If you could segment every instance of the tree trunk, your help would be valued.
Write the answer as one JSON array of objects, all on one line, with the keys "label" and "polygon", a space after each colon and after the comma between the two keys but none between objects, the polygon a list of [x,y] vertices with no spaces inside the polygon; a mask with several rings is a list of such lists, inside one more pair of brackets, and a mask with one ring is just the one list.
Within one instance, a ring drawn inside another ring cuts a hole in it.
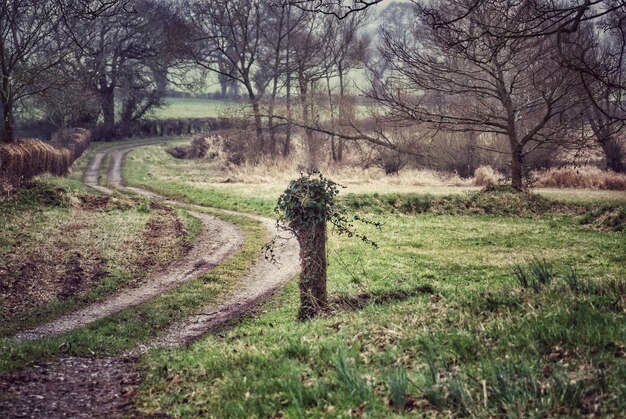
[{"label": "tree trunk", "polygon": [[[332,92],[330,84],[330,77],[326,76],[326,83],[328,98],[330,115],[331,127],[331,131],[335,132],[336,128],[335,119],[335,114],[332,97]],[[338,162],[335,140],[335,136],[331,134],[331,156],[334,163]]]},{"label": "tree trunk", "polygon": [[273,157],[276,153],[276,134],[274,128],[274,110],[278,89],[278,85],[280,74],[279,68],[280,66],[280,62],[281,44],[283,33],[284,9],[283,7],[277,35],[278,40],[276,43],[274,51],[274,61],[272,71],[272,92],[269,107],[268,128],[270,132],[271,139],[270,144],[270,152]]},{"label": "tree trunk", "polygon": [[607,169],[618,173],[622,173],[626,172],[626,165],[623,161],[624,154],[619,144],[614,141],[607,139],[601,143],[602,149],[605,155]]},{"label": "tree trunk", "polygon": [[252,99],[252,105],[254,117],[256,134],[257,148],[258,152],[263,154],[265,143],[264,145],[264,140],[262,122],[258,100],[257,101],[256,98]]},{"label": "tree trunk", "polygon": [[13,103],[11,96],[11,86],[9,77],[3,77],[2,89],[2,93],[0,96],[2,102],[3,116],[2,142],[7,143],[13,143],[15,140],[14,126]]},{"label": "tree trunk", "polygon": [[[314,172],[318,170],[317,155],[317,148],[314,139],[313,131],[309,128],[305,128],[305,132],[307,143],[307,168],[309,172]],[[299,79],[300,94],[300,98],[302,109],[302,118],[305,126],[310,126],[311,120],[308,94],[308,85],[309,81],[301,76]]]},{"label": "tree trunk", "polygon": [[302,271],[300,278],[300,297],[301,301],[299,317],[302,320],[313,318],[325,309],[327,305],[327,297],[326,284],[327,280],[326,263],[326,229],[325,222],[320,222],[313,225],[307,225],[303,226],[297,231],[297,235],[300,245],[300,256]]},{"label": "tree trunk", "polygon": [[291,70],[289,66],[290,57],[289,40],[287,37],[286,67],[287,74],[286,77],[286,96],[287,118],[286,136],[283,145],[282,153],[283,157],[287,157],[289,155],[291,146],[292,121],[291,92],[291,85],[292,77]]},{"label": "tree trunk", "polygon": [[522,148],[520,144],[516,144],[512,146],[511,153],[512,153],[511,168],[511,184],[515,189],[519,190],[523,190],[523,161]]},{"label": "tree trunk", "polygon": [[257,157],[263,152],[265,147],[261,114],[260,113],[260,108],[259,101],[254,92],[251,82],[246,79],[245,86],[248,92],[249,100],[252,106],[255,125],[256,137],[256,146],[255,148],[258,153]]},{"label": "tree trunk", "polygon": [[220,74],[219,76],[218,74],[218,79],[220,86],[220,99],[224,100],[225,99],[227,98],[229,82],[229,80],[227,77]]},{"label": "tree trunk", "polygon": [[289,70],[288,70],[286,86],[286,95],[287,117],[288,123],[287,123],[285,140],[283,144],[282,154],[285,158],[290,154],[291,144],[292,125],[291,121],[292,116],[291,97],[291,74]]},{"label": "tree trunk", "polygon": [[105,135],[109,135],[114,132],[115,126],[115,102],[114,93],[113,89],[107,88],[101,92],[100,97],[101,106],[103,113],[103,123]]},{"label": "tree trunk", "polygon": [[[338,118],[341,124],[345,123],[346,112],[345,111],[345,94],[344,81],[343,66],[338,64],[339,88],[339,113]],[[336,157],[338,162],[341,162],[343,159],[343,155],[345,140],[341,138],[338,139],[337,153]]]},{"label": "tree trunk", "polygon": [[2,142],[7,143],[13,143],[15,140],[14,123],[13,110],[13,106],[10,100],[3,103],[3,121]]}]

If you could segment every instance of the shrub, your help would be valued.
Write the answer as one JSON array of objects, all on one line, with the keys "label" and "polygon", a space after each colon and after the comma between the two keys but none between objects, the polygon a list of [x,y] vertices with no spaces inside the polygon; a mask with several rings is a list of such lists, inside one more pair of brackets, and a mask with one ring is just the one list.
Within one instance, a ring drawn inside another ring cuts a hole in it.
[{"label": "shrub", "polygon": [[399,151],[395,150],[391,150],[384,148],[380,148],[378,151],[378,155],[374,161],[377,166],[384,170],[386,175],[393,175],[397,174],[408,164],[408,160],[407,155]]},{"label": "shrub", "polygon": [[209,148],[209,144],[205,138],[201,136],[194,138],[191,143],[188,153],[189,158],[204,158]]},{"label": "shrub", "polygon": [[474,173],[473,182],[472,182],[474,186],[480,186],[480,187],[497,184],[501,176],[490,166],[486,166],[484,165],[477,168]]},{"label": "shrub", "polygon": [[232,129],[243,129],[248,125],[245,119],[241,118],[231,118],[209,117],[207,118],[189,118],[154,120],[144,120],[121,123],[111,130],[107,130],[102,126],[97,127],[94,131],[93,136],[96,140],[110,140],[126,138],[162,137],[175,136],[181,136],[198,135],[221,130]]},{"label": "shrub", "polygon": [[82,128],[73,129],[60,131],[54,135],[50,143],[46,143],[36,139],[26,139],[20,140],[15,143],[0,145],[0,191],[7,193],[36,176],[48,173],[53,175],[62,176],[67,174],[73,162],[85,152],[91,142],[91,132]]},{"label": "shrub", "polygon": [[73,129],[62,130],[54,134],[50,142],[54,146],[60,148],[66,148],[70,150],[72,162],[81,156],[89,146],[91,142],[91,133],[89,130],[82,128],[71,128]]},{"label": "shrub", "polygon": [[209,144],[206,138],[202,136],[198,136],[193,138],[192,143],[188,146],[176,146],[165,149],[169,154],[176,158],[181,159],[200,159],[206,157],[207,152],[209,149]]}]

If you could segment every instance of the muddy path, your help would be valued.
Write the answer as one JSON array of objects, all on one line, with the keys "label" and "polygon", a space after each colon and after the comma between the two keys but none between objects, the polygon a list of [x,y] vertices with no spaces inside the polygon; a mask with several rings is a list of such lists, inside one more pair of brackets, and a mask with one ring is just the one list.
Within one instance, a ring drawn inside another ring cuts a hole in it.
[{"label": "muddy path", "polygon": [[[283,231],[278,231],[275,220],[270,218],[251,214],[225,210],[219,210],[223,213],[251,218],[262,223],[271,236],[279,235],[282,239],[277,241],[275,252],[276,263],[271,262],[262,257],[258,257],[247,275],[238,282],[234,289],[229,292],[218,302],[211,303],[199,310],[197,314],[192,315],[180,322],[172,325],[165,333],[152,341],[135,349],[131,354],[135,355],[154,347],[163,346],[175,346],[188,343],[209,332],[217,329],[248,312],[259,303],[271,295],[289,280],[299,274],[299,247],[296,239]],[[203,207],[196,205],[186,204],[163,197],[155,193],[141,188],[124,186],[122,174],[123,158],[137,146],[131,146],[113,150],[110,154],[110,168],[107,174],[107,182],[114,187],[133,192],[165,204],[181,206],[191,211],[201,211]]]},{"label": "muddy path", "polygon": [[[199,309],[197,313],[172,326],[157,338],[119,357],[83,358],[65,358],[55,362],[34,366],[9,376],[0,377],[0,417],[24,417],[49,418],[72,417],[104,417],[111,418],[133,416],[133,400],[140,378],[136,362],[137,356],[154,347],[186,344],[208,333],[219,329],[250,311],[296,275],[299,271],[298,255],[299,247],[295,238],[286,236],[275,250],[277,264],[265,261],[260,252],[247,275],[239,280],[236,286],[217,301]],[[154,276],[152,285],[136,292],[133,297],[117,295],[97,305],[93,305],[33,330],[22,332],[18,337],[26,340],[63,333],[147,300],[209,270],[239,247],[243,238],[241,231],[232,225],[201,212],[203,208],[164,198],[152,192],[140,188],[124,186],[122,180],[122,160],[127,153],[142,145],[101,150],[94,156],[84,174],[85,183],[106,194],[112,193],[113,189],[98,182],[101,165],[107,155],[111,157],[107,180],[110,186],[134,192],[168,204],[183,207],[203,222],[204,230],[188,257],[175,263],[163,273]],[[277,233],[275,221],[266,217],[229,211],[223,211],[230,214],[250,217],[263,223],[271,236]]]},{"label": "muddy path", "polygon": [[[222,262],[234,253],[242,245],[244,236],[240,229],[231,224],[209,215],[197,212],[190,213],[202,222],[203,226],[202,232],[188,253],[165,269],[149,276],[138,285],[122,290],[103,300],[89,305],[79,310],[60,317],[50,322],[19,333],[14,337],[19,340],[31,340],[59,335],[68,332],[147,301],[188,281],[197,278]],[[106,194],[112,194],[114,190],[98,184],[98,175],[106,152],[98,152],[93,159],[85,173],[84,180],[86,184]],[[113,174],[121,176],[121,166],[110,165],[117,171]]]}]

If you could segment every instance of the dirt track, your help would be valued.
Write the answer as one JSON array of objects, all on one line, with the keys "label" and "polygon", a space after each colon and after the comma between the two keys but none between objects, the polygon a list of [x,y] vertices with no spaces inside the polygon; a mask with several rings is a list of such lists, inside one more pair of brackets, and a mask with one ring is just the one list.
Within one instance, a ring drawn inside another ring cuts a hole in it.
[{"label": "dirt track", "polygon": [[[297,240],[287,237],[275,251],[277,264],[268,263],[260,254],[247,275],[221,300],[200,309],[197,313],[172,326],[164,334],[119,358],[66,358],[53,363],[33,367],[8,377],[0,377],[0,417],[118,417],[128,415],[138,379],[134,362],[137,355],[153,347],[185,344],[225,325],[248,311],[265,299],[299,272]],[[108,153],[111,158],[107,181],[113,187],[131,191],[160,201],[185,207],[203,222],[204,230],[191,252],[182,260],[178,261],[163,272],[154,275],[141,286],[116,295],[38,328],[20,333],[17,338],[25,340],[60,334],[146,301],[155,296],[207,271],[234,252],[242,243],[242,233],[235,226],[198,211],[203,208],[166,199],[146,190],[122,186],[121,168],[124,155],[139,146],[106,149],[95,154],[84,175],[85,183],[104,193],[113,193],[111,188],[98,184],[100,167]],[[227,213],[245,216],[261,221],[271,235],[276,233],[275,221],[265,217],[226,211]]]},{"label": "dirt track", "polygon": [[[233,225],[208,215],[197,212],[190,213],[202,222],[204,229],[188,254],[171,265],[164,271],[158,272],[150,276],[138,286],[122,290],[114,295],[50,322],[30,330],[19,333],[16,338],[20,340],[31,340],[59,335],[145,302],[164,292],[174,288],[183,283],[199,276],[221,263],[238,249],[243,242],[243,233]],[[98,172],[105,153],[97,153],[85,175],[85,183],[104,193],[110,194],[115,191],[97,184]],[[111,180],[121,179],[121,167],[118,160],[113,160],[111,166],[115,171],[110,171]]]}]

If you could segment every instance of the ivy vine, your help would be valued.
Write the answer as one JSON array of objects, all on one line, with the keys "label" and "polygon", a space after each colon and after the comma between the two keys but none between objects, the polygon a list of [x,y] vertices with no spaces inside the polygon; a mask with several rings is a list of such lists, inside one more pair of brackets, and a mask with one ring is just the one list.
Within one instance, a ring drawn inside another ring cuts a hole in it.
[{"label": "ivy vine", "polygon": [[291,181],[286,189],[279,199],[275,211],[279,214],[278,225],[295,233],[303,227],[310,226],[325,222],[330,223],[334,230],[339,234],[357,238],[377,248],[376,243],[367,237],[356,232],[354,226],[354,220],[380,228],[380,223],[371,221],[355,215],[350,218],[345,210],[337,204],[336,197],[339,193],[340,189],[345,187],[325,177],[321,174],[302,174],[299,178]]}]

